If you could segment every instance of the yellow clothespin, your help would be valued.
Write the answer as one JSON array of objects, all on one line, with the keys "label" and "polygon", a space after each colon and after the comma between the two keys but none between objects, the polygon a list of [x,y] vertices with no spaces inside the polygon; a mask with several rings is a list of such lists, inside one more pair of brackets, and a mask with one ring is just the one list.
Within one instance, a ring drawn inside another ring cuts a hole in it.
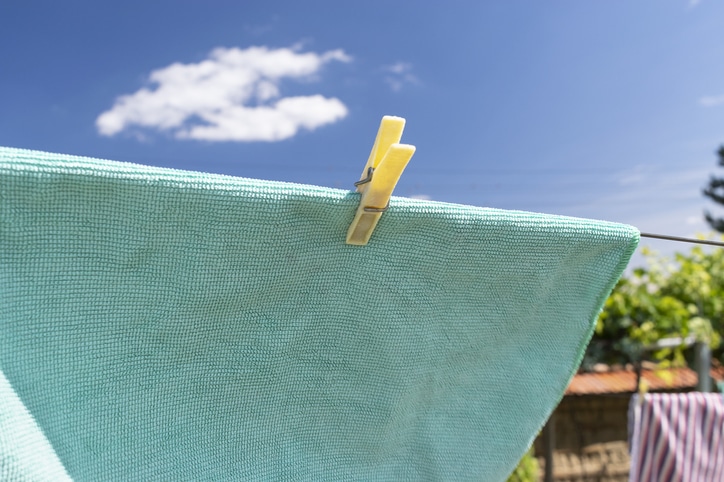
[{"label": "yellow clothespin", "polygon": [[411,145],[399,144],[405,124],[405,119],[392,116],[384,116],[382,120],[370,155],[359,181],[355,183],[358,192],[362,193],[360,204],[348,231],[346,243],[354,245],[366,245],[370,238],[383,212],[387,209],[391,195],[402,173],[415,151],[415,147]]}]

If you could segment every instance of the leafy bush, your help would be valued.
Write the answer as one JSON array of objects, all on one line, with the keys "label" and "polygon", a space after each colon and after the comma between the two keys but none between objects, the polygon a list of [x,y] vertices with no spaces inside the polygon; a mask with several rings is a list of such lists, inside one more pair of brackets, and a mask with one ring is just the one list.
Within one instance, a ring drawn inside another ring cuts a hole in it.
[{"label": "leafy bush", "polygon": [[532,449],[525,454],[519,462],[517,466],[508,478],[506,482],[534,482],[538,481],[539,469],[538,461],[533,455]]},{"label": "leafy bush", "polygon": [[[687,254],[678,253],[674,260],[663,258],[653,252],[643,249],[648,262],[648,268],[635,269],[630,276],[621,279],[606,302],[597,322],[595,334],[586,354],[583,365],[584,370],[599,362],[610,364],[635,362],[642,359],[644,348],[664,338],[693,336],[696,340],[708,342],[713,349],[720,348],[721,334],[724,327],[724,249],[705,250],[696,246]],[[654,350],[650,355],[665,366],[685,366],[684,346]],[[722,359],[722,349],[717,349],[713,354]]]}]

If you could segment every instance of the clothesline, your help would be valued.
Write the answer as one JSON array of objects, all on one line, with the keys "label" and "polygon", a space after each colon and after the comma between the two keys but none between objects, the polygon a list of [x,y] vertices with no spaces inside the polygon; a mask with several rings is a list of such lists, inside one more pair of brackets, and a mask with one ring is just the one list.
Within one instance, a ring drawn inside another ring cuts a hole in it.
[{"label": "clothesline", "polygon": [[691,243],[698,244],[710,245],[715,246],[724,247],[724,242],[708,240],[689,238],[666,235],[654,234],[641,232],[640,235],[642,237],[652,238],[666,240]]}]

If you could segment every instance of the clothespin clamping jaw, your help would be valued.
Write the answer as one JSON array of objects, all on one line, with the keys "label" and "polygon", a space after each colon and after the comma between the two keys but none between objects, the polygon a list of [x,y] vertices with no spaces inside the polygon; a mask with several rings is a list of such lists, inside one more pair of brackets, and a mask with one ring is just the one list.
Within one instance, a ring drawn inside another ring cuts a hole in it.
[{"label": "clothespin clamping jaw", "polygon": [[399,144],[405,124],[405,119],[392,116],[384,116],[382,120],[369,158],[359,181],[355,183],[358,192],[362,194],[359,207],[348,230],[346,242],[352,245],[366,245],[370,238],[383,212],[387,209],[391,195],[402,173],[415,151],[415,147],[411,145]]}]

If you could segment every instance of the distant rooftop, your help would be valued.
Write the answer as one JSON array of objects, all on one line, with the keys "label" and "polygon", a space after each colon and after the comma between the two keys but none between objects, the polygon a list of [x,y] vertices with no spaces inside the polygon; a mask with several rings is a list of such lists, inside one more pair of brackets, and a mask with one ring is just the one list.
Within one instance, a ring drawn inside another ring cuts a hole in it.
[{"label": "distant rooftop", "polygon": [[[609,368],[606,370],[600,367],[596,372],[576,374],[566,390],[564,395],[581,395],[631,393],[637,391],[636,383],[637,377],[635,370],[630,367]],[[644,368],[641,373],[642,379],[646,381],[650,392],[661,391],[681,391],[695,388],[697,383],[697,375],[695,371],[685,367],[664,369]],[[724,367],[719,366],[711,369],[711,376],[716,381],[724,381]]]}]

